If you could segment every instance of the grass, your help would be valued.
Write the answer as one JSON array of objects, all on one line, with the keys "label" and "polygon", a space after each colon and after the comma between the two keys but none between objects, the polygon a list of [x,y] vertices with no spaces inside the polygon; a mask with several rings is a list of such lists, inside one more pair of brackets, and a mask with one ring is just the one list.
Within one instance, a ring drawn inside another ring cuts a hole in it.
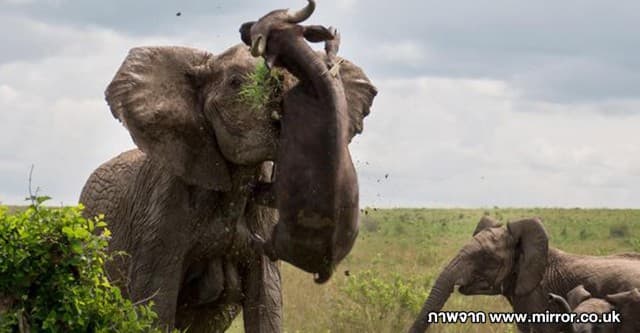
[{"label": "grass", "polygon": [[[411,293],[426,295],[432,279],[439,274],[441,269],[470,238],[477,222],[483,214],[488,214],[504,222],[535,216],[541,217],[550,236],[550,245],[570,252],[595,255],[602,255],[631,251],[640,252],[640,210],[580,209],[494,209],[367,209],[367,214],[363,216],[360,235],[351,254],[338,266],[338,270],[329,282],[324,285],[315,285],[311,276],[287,264],[282,265],[285,332],[392,332],[405,331],[411,324],[419,308],[385,307],[389,299],[402,303],[408,295],[386,294],[375,287],[380,283],[393,286],[398,277],[405,282],[397,288],[412,288]],[[465,296],[455,293],[449,299],[443,310],[510,312],[511,308],[502,296]],[[445,324],[432,326],[429,332],[517,332],[513,324]],[[372,274],[375,278],[353,289],[352,281]],[[358,299],[353,292],[371,293],[371,288],[379,298]],[[241,322],[236,321],[231,332],[243,332]],[[425,300],[421,297],[418,306]]]},{"label": "grass", "polygon": [[254,110],[260,110],[277,101],[281,94],[282,88],[282,76],[278,71],[269,69],[266,65],[263,59],[260,59],[256,66],[255,71],[247,75],[245,82],[241,87],[238,96],[239,101],[247,105]]},{"label": "grass", "polygon": [[[340,265],[330,281],[322,285],[315,284],[311,275],[285,263],[281,265],[282,271],[285,332],[376,332],[380,333],[406,331],[429,291],[430,284],[444,266],[470,238],[480,216],[487,214],[503,222],[534,216],[541,216],[550,237],[550,245],[569,252],[596,255],[604,255],[623,252],[640,252],[640,210],[586,209],[503,209],[495,207],[491,209],[366,209],[361,220],[361,230],[353,250]],[[498,312],[510,312],[511,308],[506,300],[500,296],[463,296],[454,292],[442,310]],[[451,324],[431,326],[429,332],[473,333],[488,332],[517,332],[512,324]],[[234,322],[229,332],[244,332],[240,315]],[[24,207],[9,207],[9,211],[20,211]]]}]

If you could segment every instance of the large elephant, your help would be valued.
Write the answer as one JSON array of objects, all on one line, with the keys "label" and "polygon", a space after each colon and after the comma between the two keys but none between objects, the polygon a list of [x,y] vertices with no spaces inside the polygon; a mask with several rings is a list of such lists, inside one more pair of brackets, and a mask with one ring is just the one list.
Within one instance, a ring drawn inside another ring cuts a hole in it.
[{"label": "large elephant", "polygon": [[[106,98],[113,114],[127,128],[138,148],[121,154],[97,168],[88,179],[80,198],[87,217],[103,214],[113,234],[109,249],[115,253],[126,251],[107,267],[110,279],[116,282],[127,296],[136,302],[152,301],[159,316],[158,324],[165,327],[189,328],[189,332],[215,332],[225,330],[242,308],[246,332],[281,332],[281,289],[279,267],[251,245],[249,235],[269,236],[278,218],[277,210],[260,204],[254,189],[257,182],[271,182],[270,169],[265,161],[273,161],[279,148],[279,124],[272,117],[273,112],[283,113],[282,105],[273,105],[259,110],[249,107],[236,97],[248,75],[255,70],[258,59],[252,57],[247,46],[237,45],[218,55],[196,49],[181,47],[139,47],[131,50],[106,91]],[[348,100],[348,111],[354,135],[362,130],[362,120],[369,112],[375,89],[361,69],[346,59],[339,70]],[[278,170],[277,178],[286,178],[291,175]],[[304,242],[306,237],[300,234],[295,241]],[[292,87],[284,85],[284,94]]]},{"label": "large elephant", "polygon": [[[534,218],[508,223],[506,229],[490,217],[483,217],[476,228],[472,240],[466,244],[441,272],[410,331],[414,333],[426,331],[430,323],[429,313],[440,311],[457,284],[459,293],[466,295],[504,295],[512,306],[515,313],[543,313],[547,310],[554,312],[562,312],[562,308],[548,301],[548,294],[552,293],[566,298],[569,291],[581,284],[595,297],[603,298],[607,295],[631,290],[640,286],[640,254],[629,253],[606,256],[591,256],[571,254],[548,246],[548,237],[540,219]],[[560,323],[545,323],[541,324],[519,323],[517,328],[522,332],[562,332],[564,324]]]}]

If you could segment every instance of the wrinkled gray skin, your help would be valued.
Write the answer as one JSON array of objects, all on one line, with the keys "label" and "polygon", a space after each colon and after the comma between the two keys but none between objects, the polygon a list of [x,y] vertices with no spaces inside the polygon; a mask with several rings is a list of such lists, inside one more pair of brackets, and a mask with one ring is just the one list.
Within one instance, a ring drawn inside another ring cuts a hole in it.
[{"label": "wrinkled gray skin", "polygon": [[[581,284],[568,292],[566,300],[563,296],[549,293],[550,301],[554,302],[564,310],[562,311],[568,313],[583,314],[597,314],[602,317],[602,314],[609,313],[615,309],[614,305],[604,299],[594,298]],[[618,332],[617,326],[610,323],[575,323],[571,324],[567,323],[565,331],[571,333],[609,333]]]},{"label": "wrinkled gray skin", "polygon": [[[246,332],[281,332],[282,316],[280,274],[277,262],[272,262],[249,245],[249,235],[256,234],[266,238],[279,218],[276,210],[267,206],[254,195],[255,183],[270,182],[272,169],[264,162],[274,159],[278,146],[279,126],[272,118],[273,111],[281,112],[278,105],[259,110],[250,109],[238,101],[237,94],[247,75],[253,71],[257,62],[245,45],[237,45],[218,55],[195,49],[180,47],[141,47],[132,49],[106,91],[106,98],[114,116],[125,125],[139,149],[127,151],[101,165],[88,179],[80,196],[87,218],[103,213],[113,236],[108,250],[126,252],[107,267],[110,279],[120,286],[126,296],[137,302],[153,301],[158,315],[158,326],[186,329],[190,332],[223,332],[242,309]],[[368,79],[359,68],[346,60],[340,71],[349,100],[349,112],[359,133],[362,129],[362,120],[369,112],[370,103],[363,92],[368,90]]]},{"label": "wrinkled gray skin", "polygon": [[278,332],[281,326],[280,274],[277,265],[264,257],[250,252],[243,246],[246,229],[265,235],[278,217],[274,210],[257,205],[250,197],[250,185],[259,176],[269,178],[268,170],[261,169],[261,162],[272,159],[277,145],[278,132],[268,110],[252,111],[232,98],[242,82],[244,75],[254,70],[255,62],[244,46],[236,46],[217,56],[200,50],[178,47],[148,47],[132,49],[106,91],[106,98],[114,116],[123,123],[140,149],[128,151],[103,164],[90,176],[79,199],[86,207],[85,216],[104,214],[113,235],[109,250],[128,252],[107,267],[111,279],[135,302],[152,300],[159,315],[159,326],[189,328],[193,332],[213,332],[225,330],[240,310],[244,307],[247,332]]},{"label": "wrinkled gray skin", "polygon": [[[522,220],[509,223],[505,229],[493,219],[484,217],[477,226],[472,240],[464,246],[439,275],[418,317],[409,332],[425,332],[429,325],[428,320],[429,312],[441,310],[456,285],[460,293],[466,295],[503,295],[511,304],[514,312],[523,313],[543,312],[547,310],[554,312],[562,312],[560,306],[548,303],[548,294],[553,293],[565,297],[570,290],[581,284],[590,291],[594,297],[602,298],[609,294],[627,291],[640,286],[640,254],[630,253],[598,257],[572,254],[548,247],[548,237],[540,219],[536,218]],[[563,324],[519,324],[518,329],[522,332],[562,332]]]},{"label": "wrinkled gray skin", "polygon": [[617,333],[635,333],[640,332],[640,291],[637,287],[631,290],[608,295],[605,298],[606,301],[615,306],[616,310],[620,313],[621,319],[621,323]]}]

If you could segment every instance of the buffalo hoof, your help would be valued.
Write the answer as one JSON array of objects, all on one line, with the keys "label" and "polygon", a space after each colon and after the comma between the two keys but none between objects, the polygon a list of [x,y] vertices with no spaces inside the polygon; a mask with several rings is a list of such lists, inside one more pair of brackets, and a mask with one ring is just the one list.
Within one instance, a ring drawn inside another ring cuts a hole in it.
[{"label": "buffalo hoof", "polygon": [[314,274],[314,282],[318,284],[323,284],[327,282],[331,277],[332,276],[332,272],[330,270],[326,270],[328,271],[325,271],[317,273]]}]

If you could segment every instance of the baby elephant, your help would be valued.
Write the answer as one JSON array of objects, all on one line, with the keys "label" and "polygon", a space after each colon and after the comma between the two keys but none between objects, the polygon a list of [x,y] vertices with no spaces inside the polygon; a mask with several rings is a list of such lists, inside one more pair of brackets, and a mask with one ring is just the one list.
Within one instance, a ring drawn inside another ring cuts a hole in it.
[{"label": "baby elephant", "polygon": [[578,314],[594,313],[599,315],[601,319],[603,314],[610,313],[614,310],[620,314],[620,323],[580,323],[568,324],[567,332],[584,333],[603,332],[601,333],[612,332],[622,333],[631,332],[640,332],[640,293],[637,288],[628,291],[607,295],[604,299],[592,297],[591,293],[585,289],[583,285],[579,285],[569,292],[566,300],[561,296],[549,292],[549,297],[551,302],[555,302],[567,312],[572,312]]},{"label": "baby elephant", "polygon": [[[597,314],[601,319],[603,314],[610,313],[615,309],[614,305],[603,299],[595,298],[585,289],[583,285],[579,285],[567,293],[567,300],[559,295],[553,293],[549,293],[550,302],[556,302],[565,312],[578,314],[578,317],[583,314]],[[617,325],[610,323],[578,323],[574,322],[573,324],[567,324],[567,332],[583,333],[608,332],[617,332]]]}]

